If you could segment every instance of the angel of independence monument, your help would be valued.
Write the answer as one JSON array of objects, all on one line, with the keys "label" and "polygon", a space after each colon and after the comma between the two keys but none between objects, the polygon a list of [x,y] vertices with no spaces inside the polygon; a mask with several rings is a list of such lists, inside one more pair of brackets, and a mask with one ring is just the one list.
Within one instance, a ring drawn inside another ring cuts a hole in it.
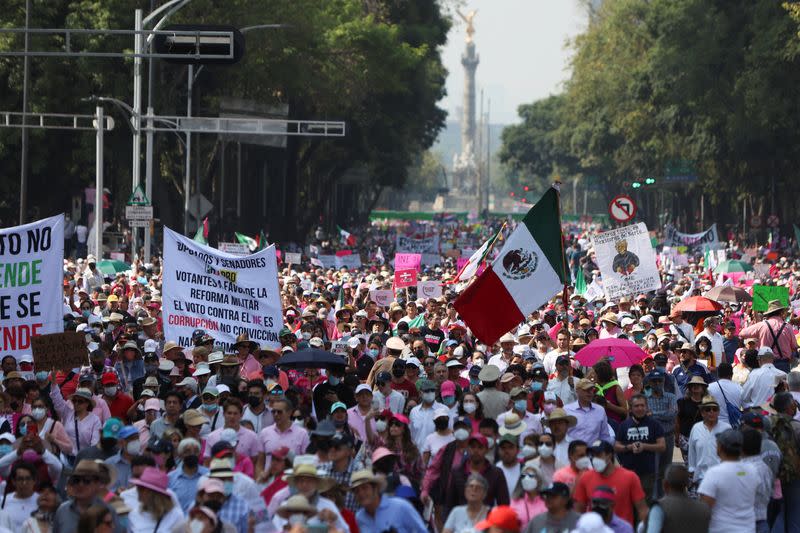
[{"label": "angel of independence monument", "polygon": [[464,82],[462,112],[460,120],[461,136],[461,153],[453,156],[452,181],[450,196],[447,200],[448,208],[461,208],[474,209],[476,204],[482,207],[486,205],[486,199],[481,196],[484,191],[478,158],[476,140],[476,92],[475,75],[479,61],[479,57],[475,50],[475,44],[473,38],[475,30],[473,23],[477,10],[473,10],[466,14],[456,11],[466,24],[465,50],[462,55],[461,62],[464,68]]}]

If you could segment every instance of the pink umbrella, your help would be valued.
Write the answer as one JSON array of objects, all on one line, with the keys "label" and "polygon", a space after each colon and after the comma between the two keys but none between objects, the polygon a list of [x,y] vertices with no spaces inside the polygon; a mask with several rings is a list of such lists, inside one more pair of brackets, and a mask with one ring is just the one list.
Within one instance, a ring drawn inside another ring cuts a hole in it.
[{"label": "pink umbrella", "polygon": [[605,338],[607,339],[596,340],[583,347],[576,355],[576,359],[584,366],[592,366],[600,360],[604,358],[608,359],[613,369],[626,367],[640,363],[648,356],[640,347],[630,340],[615,338]]}]

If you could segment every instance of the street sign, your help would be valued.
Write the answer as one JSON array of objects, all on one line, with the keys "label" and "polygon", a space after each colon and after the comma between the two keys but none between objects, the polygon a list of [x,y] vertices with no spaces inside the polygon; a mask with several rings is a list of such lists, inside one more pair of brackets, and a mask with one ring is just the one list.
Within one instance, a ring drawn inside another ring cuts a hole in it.
[{"label": "street sign", "polygon": [[130,228],[148,228],[151,226],[152,220],[137,220],[133,219],[135,220],[128,220],[128,224]]},{"label": "street sign", "polygon": [[137,185],[136,189],[132,193],[129,198],[127,204],[129,206],[148,206],[151,204],[144,191],[141,186],[142,185]]},{"label": "street sign", "polygon": [[189,200],[189,213],[198,221],[203,219],[211,210],[214,206],[201,194],[194,194]]},{"label": "street sign", "polygon": [[218,249],[224,252],[243,256],[252,254],[248,246],[248,245],[242,243],[220,242],[218,245]]},{"label": "street sign", "polygon": [[762,225],[763,220],[761,216],[759,215],[752,215],[750,219],[750,224],[752,228],[760,228]]},{"label": "street sign", "polygon": [[637,210],[636,205],[632,199],[626,195],[617,195],[612,201],[609,207],[610,216],[616,221],[620,223],[628,222],[634,218]]},{"label": "street sign", "polygon": [[127,205],[125,211],[125,216],[128,221],[135,220],[149,221],[153,219],[153,207],[149,205]]},{"label": "street sign", "polygon": [[767,219],[767,226],[772,227],[774,228],[779,226],[779,219],[778,215],[770,215]]}]

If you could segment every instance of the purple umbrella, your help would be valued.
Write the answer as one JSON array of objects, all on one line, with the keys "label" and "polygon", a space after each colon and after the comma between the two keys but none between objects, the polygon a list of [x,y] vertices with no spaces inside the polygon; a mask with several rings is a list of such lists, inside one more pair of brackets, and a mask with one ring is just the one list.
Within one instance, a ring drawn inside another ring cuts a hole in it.
[{"label": "purple umbrella", "polygon": [[628,367],[634,364],[639,364],[647,357],[647,353],[643,351],[640,347],[631,341],[626,339],[612,338],[607,338],[600,340],[596,340],[583,347],[576,355],[576,359],[584,366],[592,366],[600,360],[606,358],[614,369],[619,368]]}]

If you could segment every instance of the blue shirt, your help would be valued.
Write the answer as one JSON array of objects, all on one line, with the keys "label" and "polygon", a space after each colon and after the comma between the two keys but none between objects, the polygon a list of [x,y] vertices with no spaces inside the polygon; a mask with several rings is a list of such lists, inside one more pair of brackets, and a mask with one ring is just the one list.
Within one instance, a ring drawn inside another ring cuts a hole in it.
[{"label": "blue shirt", "polygon": [[633,533],[634,531],[632,526],[626,521],[618,516],[619,515],[614,514],[608,526],[611,529],[616,533]]},{"label": "blue shirt", "polygon": [[713,380],[706,367],[696,362],[685,370],[682,365],[676,366],[673,370],[673,375],[680,390],[680,397],[686,394],[686,385],[694,375],[702,377],[706,383],[711,383]]},{"label": "blue shirt", "polygon": [[248,519],[250,511],[249,505],[242,498],[232,493],[227,499],[220,510],[219,517],[223,522],[227,522],[236,527],[238,533],[248,533],[249,529],[248,524]]},{"label": "blue shirt", "polygon": [[191,476],[185,473],[182,467],[177,468],[168,474],[168,486],[176,495],[185,514],[194,505],[197,493],[197,488],[200,478],[208,474],[210,470],[200,464],[196,473]]},{"label": "blue shirt", "polygon": [[392,529],[406,533],[427,533],[428,529],[423,522],[421,517],[411,504],[401,498],[382,496],[374,516],[370,515],[364,508],[360,509],[355,516],[361,533],[380,533]]},{"label": "blue shirt", "polygon": [[130,484],[129,481],[131,477],[131,467],[130,463],[122,457],[120,452],[103,461],[114,470],[116,471],[116,479],[113,485],[109,486],[110,491],[114,492],[119,488],[124,489],[128,488]]}]

